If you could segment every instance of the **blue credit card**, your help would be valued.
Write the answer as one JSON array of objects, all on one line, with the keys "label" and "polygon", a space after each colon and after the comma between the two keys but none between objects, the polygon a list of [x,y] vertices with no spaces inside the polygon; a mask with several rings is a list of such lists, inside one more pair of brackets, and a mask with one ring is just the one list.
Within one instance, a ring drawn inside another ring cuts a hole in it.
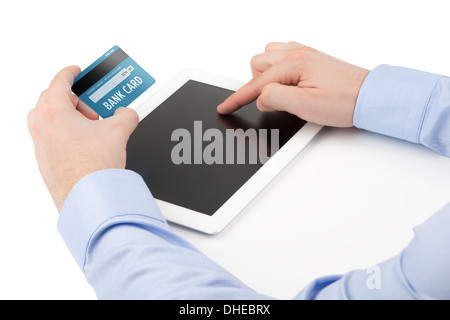
[{"label": "blue credit card", "polygon": [[118,46],[115,46],[107,52],[77,76],[72,87],[72,91],[84,102],[89,106],[103,118],[111,117],[117,108],[122,107],[126,107],[130,104],[155,83],[155,79],[149,74],[132,59]]}]

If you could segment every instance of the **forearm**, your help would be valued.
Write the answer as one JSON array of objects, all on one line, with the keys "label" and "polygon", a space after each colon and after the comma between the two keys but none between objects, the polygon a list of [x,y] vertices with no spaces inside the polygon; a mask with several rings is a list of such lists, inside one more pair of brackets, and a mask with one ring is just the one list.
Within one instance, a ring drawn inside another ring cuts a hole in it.
[{"label": "forearm", "polygon": [[140,176],[133,172],[125,170],[105,170],[90,175],[81,180],[72,191],[63,207],[58,225],[60,231],[66,243],[86,277],[100,299],[263,299],[267,298],[247,287],[232,275],[213,262],[191,245],[172,232],[164,219],[148,189]]},{"label": "forearm", "polygon": [[356,127],[416,143],[422,144],[446,156],[450,156],[450,79],[444,76],[400,67],[381,65],[369,73],[362,86],[356,104],[353,121]]},{"label": "forearm", "polygon": [[350,271],[335,281],[330,281],[321,286],[319,280],[311,284],[300,294],[299,298],[318,299],[355,299],[360,300],[391,299],[400,300],[409,299],[439,299],[446,300],[450,299],[450,276],[448,271],[450,267],[450,256],[447,249],[450,242],[450,235],[448,231],[450,224],[450,202],[424,223],[415,228],[415,236],[408,246],[397,255],[375,266],[366,269]]}]

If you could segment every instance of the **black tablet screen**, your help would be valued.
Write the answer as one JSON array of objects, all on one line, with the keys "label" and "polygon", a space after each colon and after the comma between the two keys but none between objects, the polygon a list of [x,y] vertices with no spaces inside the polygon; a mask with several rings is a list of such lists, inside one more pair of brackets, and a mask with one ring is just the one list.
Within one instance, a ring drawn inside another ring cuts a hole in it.
[{"label": "black tablet screen", "polygon": [[207,215],[213,215],[263,164],[269,156],[284,145],[306,122],[288,113],[282,112],[259,112],[254,102],[229,115],[219,115],[215,108],[228,97],[233,91],[195,81],[189,80],[146,117],[141,121],[129,140],[127,147],[127,168],[140,174],[147,184],[154,197]]}]

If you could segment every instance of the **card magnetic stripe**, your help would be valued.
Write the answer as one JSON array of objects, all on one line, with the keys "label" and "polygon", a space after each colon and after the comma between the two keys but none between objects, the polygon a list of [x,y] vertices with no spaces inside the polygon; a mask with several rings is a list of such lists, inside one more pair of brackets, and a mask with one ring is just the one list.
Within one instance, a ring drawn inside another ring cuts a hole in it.
[{"label": "card magnetic stripe", "polygon": [[121,49],[119,48],[115,51],[111,55],[101,62],[83,77],[75,82],[72,87],[72,91],[79,96],[81,95],[115,68],[119,64],[129,56]]}]

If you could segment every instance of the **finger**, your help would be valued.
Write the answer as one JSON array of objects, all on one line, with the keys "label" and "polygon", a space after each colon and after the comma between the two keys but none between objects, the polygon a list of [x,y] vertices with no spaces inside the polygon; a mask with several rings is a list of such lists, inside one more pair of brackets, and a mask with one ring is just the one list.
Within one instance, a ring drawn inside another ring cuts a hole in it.
[{"label": "finger", "polygon": [[296,85],[299,83],[301,76],[301,70],[295,61],[289,59],[275,65],[268,69],[258,77],[254,78],[238,90],[217,107],[217,111],[222,114],[229,114],[252,102],[260,95],[263,88],[270,83],[279,83],[289,85]]},{"label": "finger", "polygon": [[241,107],[250,103],[258,97],[260,92],[258,88],[254,87],[255,77],[252,80],[243,86],[241,88],[231,95],[223,102],[217,107],[217,111],[221,114],[229,114],[234,112],[241,108]]},{"label": "finger", "polygon": [[284,85],[277,83],[272,83],[264,87],[260,95],[257,100],[257,106],[260,111],[286,111],[291,113],[296,114],[301,107],[305,104],[305,95],[302,89],[296,86]]},{"label": "finger", "polygon": [[278,50],[276,51],[270,51],[260,54],[254,56],[251,60],[251,69],[254,78],[260,75],[265,71],[274,65],[279,63],[285,59],[292,51],[290,50]]},{"label": "finger", "polygon": [[30,133],[33,139],[34,139],[34,135],[36,134],[38,130],[37,130],[36,111],[35,109],[31,109],[28,114],[27,117],[27,126]]},{"label": "finger", "polygon": [[265,87],[262,92],[257,101],[257,106],[260,111],[285,111],[295,115],[304,120],[320,124],[323,124],[324,113],[325,111],[319,106],[316,98],[314,98],[314,88],[300,88],[296,86],[283,85],[278,83],[272,83]]},{"label": "finger", "polygon": [[115,111],[114,116],[107,118],[106,121],[108,123],[112,123],[116,126],[115,130],[125,138],[125,141],[128,141],[129,136],[130,136],[137,126],[139,122],[139,117],[135,110],[128,108],[120,107]]},{"label": "finger", "polygon": [[36,118],[37,114],[36,109],[31,109],[28,114],[27,117],[27,124],[30,135],[31,136],[34,148],[35,158],[38,159],[39,157],[39,146],[36,142],[40,140],[39,139],[40,134],[39,129],[38,122]]},{"label": "finger", "polygon": [[270,67],[277,63],[281,61],[287,56],[294,50],[305,46],[301,44],[293,41],[287,43],[283,42],[271,42],[266,45],[265,52],[254,56],[251,61],[251,68],[253,77],[259,76],[263,72]]},{"label": "finger", "polygon": [[288,44],[289,46],[290,44],[291,48],[296,48],[305,47],[305,45],[297,42],[295,41],[289,41]]},{"label": "finger", "polygon": [[76,66],[71,66],[65,68],[58,72],[51,82],[48,89],[44,90],[39,97],[36,108],[41,110],[48,114],[54,114],[54,111],[58,110],[75,110],[78,102],[73,98],[73,94],[71,90],[71,87],[75,78],[80,73],[80,68]]},{"label": "finger", "polygon": [[97,120],[99,119],[99,115],[85,103],[77,96],[74,94],[72,94],[71,99],[72,99],[72,103],[75,105],[77,110],[87,118],[91,120]]},{"label": "finger", "polygon": [[271,42],[267,44],[265,48],[265,52],[275,51],[282,50],[287,50],[295,48],[302,47],[303,45],[297,42],[291,41],[289,42]]},{"label": "finger", "polygon": [[65,68],[58,72],[51,82],[49,88],[49,90],[53,91],[54,90],[57,92],[62,92],[67,94],[71,94],[72,93],[71,88],[76,77],[81,71],[79,67],[77,66],[70,66]]}]

